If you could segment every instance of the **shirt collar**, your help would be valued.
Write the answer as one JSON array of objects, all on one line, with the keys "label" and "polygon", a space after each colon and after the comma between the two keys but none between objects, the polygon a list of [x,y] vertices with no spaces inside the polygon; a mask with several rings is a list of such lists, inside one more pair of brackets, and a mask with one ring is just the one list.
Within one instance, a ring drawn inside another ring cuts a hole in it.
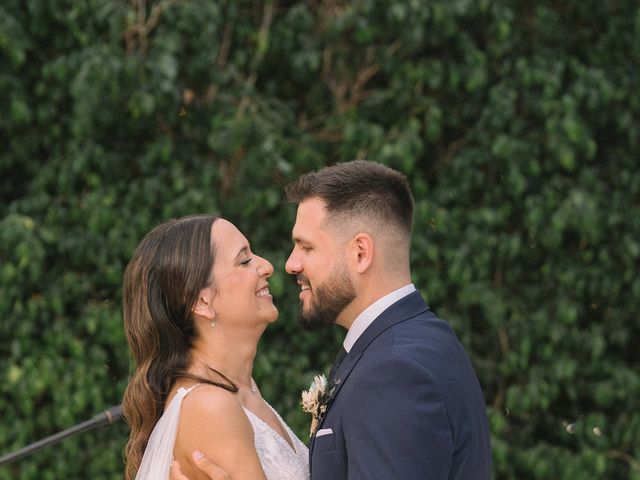
[{"label": "shirt collar", "polygon": [[349,329],[343,343],[345,349],[348,353],[358,339],[367,328],[381,313],[393,304],[416,290],[415,286],[411,283],[392,292],[377,300],[360,313],[356,318]]}]

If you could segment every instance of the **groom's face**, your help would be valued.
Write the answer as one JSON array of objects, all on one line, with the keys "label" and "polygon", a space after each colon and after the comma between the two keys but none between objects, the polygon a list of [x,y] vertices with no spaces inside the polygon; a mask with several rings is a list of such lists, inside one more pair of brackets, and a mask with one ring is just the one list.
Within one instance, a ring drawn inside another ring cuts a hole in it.
[{"label": "groom's face", "polygon": [[325,222],[326,216],[325,204],[321,199],[313,198],[302,201],[298,207],[296,219],[292,234],[294,246],[285,268],[288,273],[296,275],[297,282],[301,288],[299,297],[301,302],[300,319],[302,325],[307,328],[314,328],[324,324],[336,323],[340,315],[356,296],[356,292],[350,277],[349,270],[344,258],[344,251],[334,232],[328,230]]}]

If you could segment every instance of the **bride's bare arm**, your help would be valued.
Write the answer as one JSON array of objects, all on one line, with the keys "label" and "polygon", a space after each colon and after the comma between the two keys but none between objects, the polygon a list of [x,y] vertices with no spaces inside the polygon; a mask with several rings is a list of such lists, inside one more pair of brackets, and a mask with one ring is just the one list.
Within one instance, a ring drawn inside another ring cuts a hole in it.
[{"label": "bride's bare arm", "polygon": [[190,454],[198,450],[229,474],[233,480],[246,480],[266,479],[254,446],[254,433],[253,428],[235,394],[213,386],[201,385],[196,388],[183,400],[174,453],[175,458],[179,461],[183,474],[192,479],[203,478]]}]

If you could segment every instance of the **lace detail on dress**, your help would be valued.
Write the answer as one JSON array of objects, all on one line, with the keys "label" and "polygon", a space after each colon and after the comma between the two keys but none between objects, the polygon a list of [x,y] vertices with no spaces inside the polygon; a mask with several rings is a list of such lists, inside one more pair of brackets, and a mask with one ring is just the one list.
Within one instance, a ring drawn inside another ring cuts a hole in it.
[{"label": "lace detail on dress", "polygon": [[295,448],[295,452],[285,439],[260,418],[248,409],[244,409],[254,429],[254,439],[255,447],[263,469],[268,480],[309,480],[310,476],[308,460],[308,449],[298,438],[275,410],[267,403],[285,429]]}]

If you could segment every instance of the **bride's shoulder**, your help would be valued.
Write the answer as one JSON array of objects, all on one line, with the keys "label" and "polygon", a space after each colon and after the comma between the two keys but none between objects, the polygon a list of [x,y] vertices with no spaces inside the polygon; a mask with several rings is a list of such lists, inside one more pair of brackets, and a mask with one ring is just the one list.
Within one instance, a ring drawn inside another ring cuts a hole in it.
[{"label": "bride's shoulder", "polygon": [[242,407],[235,393],[226,390],[217,386],[205,384],[200,384],[191,388],[183,400],[182,409],[183,413],[191,413],[195,415],[216,415],[214,416],[229,414],[229,415],[238,414],[244,415]]},{"label": "bride's shoulder", "polygon": [[252,427],[236,394],[215,386],[204,384],[200,384],[186,395],[181,406],[180,421],[180,428],[184,433],[193,434],[197,432],[234,432],[234,436],[245,437],[249,440],[253,438]]},{"label": "bride's shoulder", "polygon": [[[181,408],[180,417],[175,446],[176,458],[188,461],[193,451],[199,450],[220,462],[229,462],[225,465],[230,468],[235,465],[235,459],[240,464],[249,462],[259,472],[259,461],[255,452],[253,428],[243,409],[236,394],[211,385],[201,384],[189,392],[184,398]],[[255,475],[251,478],[261,478]]]}]

